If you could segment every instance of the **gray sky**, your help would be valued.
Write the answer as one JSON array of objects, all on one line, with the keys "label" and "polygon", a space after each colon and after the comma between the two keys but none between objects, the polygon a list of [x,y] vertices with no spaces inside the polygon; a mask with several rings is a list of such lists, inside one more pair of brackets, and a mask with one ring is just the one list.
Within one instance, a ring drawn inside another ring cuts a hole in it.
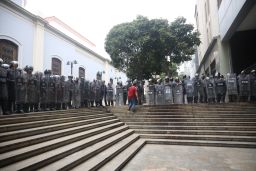
[{"label": "gray sky", "polygon": [[136,18],[137,15],[142,15],[148,17],[149,19],[156,18],[161,18],[166,19],[171,22],[172,21],[179,16],[184,16],[187,20],[188,24],[189,23],[195,24],[194,18],[195,0],[27,0],[26,8],[35,13],[39,14],[43,17],[54,16],[58,17],[60,19],[90,40],[95,43],[98,49],[104,52],[104,44],[105,38],[107,34],[113,26],[125,22],[129,22]]}]

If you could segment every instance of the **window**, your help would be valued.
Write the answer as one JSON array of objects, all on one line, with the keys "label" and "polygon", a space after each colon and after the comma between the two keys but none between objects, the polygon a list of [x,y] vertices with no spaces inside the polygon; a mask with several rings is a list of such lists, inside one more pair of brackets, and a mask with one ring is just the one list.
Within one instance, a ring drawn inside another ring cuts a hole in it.
[{"label": "window", "polygon": [[211,62],[210,67],[211,75],[215,75],[216,71],[216,63],[215,59]]},{"label": "window", "polygon": [[61,66],[62,64],[61,60],[60,60],[57,58],[52,58],[52,74],[55,75],[61,75]]},{"label": "window", "polygon": [[9,64],[12,61],[17,61],[18,59],[18,46],[14,43],[8,40],[4,39],[0,39],[0,58],[2,58],[4,62],[5,63]]},{"label": "window", "polygon": [[83,78],[81,77],[85,78],[85,69],[83,67],[79,67],[79,78]]}]

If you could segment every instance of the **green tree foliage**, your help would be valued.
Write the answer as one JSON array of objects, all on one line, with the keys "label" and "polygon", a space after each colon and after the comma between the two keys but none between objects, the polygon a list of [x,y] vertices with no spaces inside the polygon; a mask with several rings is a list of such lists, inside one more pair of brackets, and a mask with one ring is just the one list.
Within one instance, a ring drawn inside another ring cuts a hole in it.
[{"label": "green tree foliage", "polygon": [[140,80],[149,78],[153,75],[164,73],[171,75],[176,69],[178,64],[184,61],[191,60],[191,55],[195,54],[195,45],[200,45],[199,34],[196,30],[195,32],[193,25],[186,23],[186,19],[182,17],[177,18],[176,20],[170,23],[164,19],[155,19],[149,20],[147,17],[139,16],[131,22],[119,24],[113,27],[108,34],[105,41],[105,48],[112,60],[114,66],[120,70],[126,72],[128,77],[140,79]]}]

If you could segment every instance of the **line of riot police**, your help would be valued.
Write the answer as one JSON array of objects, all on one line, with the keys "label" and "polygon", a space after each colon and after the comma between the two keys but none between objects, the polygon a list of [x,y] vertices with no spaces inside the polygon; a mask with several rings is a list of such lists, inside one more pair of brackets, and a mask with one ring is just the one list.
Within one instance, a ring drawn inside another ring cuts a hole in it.
[{"label": "line of riot police", "polygon": [[196,103],[224,103],[227,94],[229,102],[256,102],[256,73],[253,69],[250,74],[246,74],[243,70],[237,77],[234,73],[226,75],[226,79],[219,73],[216,74],[214,78],[213,76],[206,77],[202,74],[201,79],[197,73],[193,79],[189,77],[184,76],[181,82],[177,76],[174,81],[173,78],[166,77],[164,81],[161,81],[161,79],[158,79],[156,85],[151,78],[149,81],[147,95],[147,104],[152,105],[164,105],[173,104]]},{"label": "line of riot police", "polygon": [[44,74],[40,72],[33,73],[33,66],[26,66],[24,69],[18,68],[18,61],[13,61],[9,64],[4,64],[2,59],[0,57],[0,113],[7,114],[15,113],[32,112],[52,110],[58,110],[72,108],[102,106],[102,102],[104,98],[105,105],[113,105],[114,89],[113,84],[113,80],[108,83],[107,87],[104,81],[101,80],[101,75],[98,71],[96,79],[91,82],[82,78],[73,79],[73,76],[68,76],[68,80],[65,80],[65,76],[56,75],[52,75],[51,70],[45,70]]}]

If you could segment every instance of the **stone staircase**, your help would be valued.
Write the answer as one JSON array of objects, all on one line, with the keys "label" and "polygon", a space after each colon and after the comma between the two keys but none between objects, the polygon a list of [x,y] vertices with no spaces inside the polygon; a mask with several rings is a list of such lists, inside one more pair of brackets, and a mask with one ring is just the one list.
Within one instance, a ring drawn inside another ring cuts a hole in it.
[{"label": "stone staircase", "polygon": [[122,121],[124,122],[132,129],[150,144],[162,144],[189,145],[208,146],[235,147],[256,148],[256,105],[243,103],[236,103],[232,104],[203,104],[181,105],[157,106],[139,106],[137,112],[133,113],[127,111],[127,107],[113,109],[113,113]]},{"label": "stone staircase", "polygon": [[32,113],[28,114],[22,114],[6,116],[0,116],[0,170],[8,171],[19,170],[73,170],[118,170],[124,166],[136,153],[145,144],[145,140],[139,139],[139,135],[134,133],[134,131],[130,129],[114,115],[95,108],[96,109],[85,109],[58,111]]},{"label": "stone staircase", "polygon": [[164,144],[210,146],[237,147],[256,148],[256,106],[249,104],[240,104],[216,104],[210,105],[206,104],[188,105],[150,106],[139,106],[137,112],[127,112],[127,106],[112,108],[110,113],[104,112],[108,110],[98,108],[43,112],[5,116],[0,116],[0,170],[8,171],[19,170],[42,170],[46,171],[53,170],[100,170],[104,171],[121,170],[125,165],[146,143],[153,144]]}]

